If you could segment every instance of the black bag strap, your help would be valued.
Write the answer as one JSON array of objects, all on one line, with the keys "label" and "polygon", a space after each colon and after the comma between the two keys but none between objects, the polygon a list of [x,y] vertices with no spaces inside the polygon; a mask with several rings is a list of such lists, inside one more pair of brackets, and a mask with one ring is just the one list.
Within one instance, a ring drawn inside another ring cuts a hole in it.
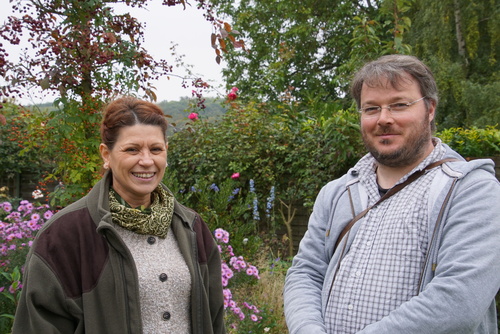
[{"label": "black bag strap", "polygon": [[[348,233],[355,223],[365,216],[369,210],[376,206],[385,200],[389,198],[420,177],[420,176],[424,175],[426,171],[432,169],[441,165],[446,162],[455,161],[459,159],[450,158],[446,158],[427,165],[424,169],[417,171],[408,177],[406,181],[399,184],[393,187],[373,205],[368,207],[364,210],[355,216],[344,228],[341,232],[338,237],[333,251],[335,251],[343,238]],[[348,195],[351,196],[350,190]],[[351,206],[352,204],[352,198],[351,200]]]}]

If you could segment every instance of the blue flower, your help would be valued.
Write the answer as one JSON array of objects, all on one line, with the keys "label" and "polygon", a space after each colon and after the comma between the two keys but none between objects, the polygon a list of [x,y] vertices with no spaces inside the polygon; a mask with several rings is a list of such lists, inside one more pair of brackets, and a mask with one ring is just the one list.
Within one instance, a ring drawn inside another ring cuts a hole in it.
[{"label": "blue flower", "polygon": [[253,204],[253,219],[256,220],[260,220],[260,217],[258,209],[258,201],[257,197],[254,197]]},{"label": "blue flower", "polygon": [[272,186],[270,191],[270,195],[267,199],[266,210],[266,215],[269,219],[271,215],[271,210],[273,207],[274,202],[275,198],[275,188],[276,187]]},{"label": "blue flower", "polygon": [[254,180],[252,179],[249,180],[250,188],[250,192],[251,192],[255,193],[255,189]]}]

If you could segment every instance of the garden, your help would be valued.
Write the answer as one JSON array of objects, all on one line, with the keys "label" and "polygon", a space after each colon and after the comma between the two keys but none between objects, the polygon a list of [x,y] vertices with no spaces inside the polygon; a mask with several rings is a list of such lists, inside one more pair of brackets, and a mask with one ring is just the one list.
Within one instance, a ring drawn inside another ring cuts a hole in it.
[{"label": "garden", "polygon": [[[344,110],[333,104],[315,102],[314,112],[302,110],[300,105],[249,103],[239,101],[238,96],[229,95],[225,102],[228,112],[217,121],[207,121],[203,111],[186,113],[187,123],[185,128],[169,137],[168,167],[164,181],[180,202],[200,213],[213,232],[222,256],[222,274],[226,311],[226,325],[230,333],[286,333],[283,313],[282,290],[285,276],[296,248],[292,232],[295,227],[294,212],[299,209],[310,210],[315,197],[322,185],[341,175],[365,153],[360,140],[357,113],[353,110]],[[22,273],[24,260],[37,230],[59,209],[79,196],[80,187],[63,186],[51,192],[43,181],[33,191],[31,199],[11,198],[4,193],[0,205],[0,265],[2,269],[0,280],[0,333],[8,333],[22,285]],[[498,156],[500,152],[500,132],[495,126],[482,129],[449,128],[436,134],[466,157]],[[26,118],[16,118],[19,126],[15,131],[4,133],[2,140],[16,139],[15,143],[24,141],[19,135],[29,127]],[[29,160],[31,156],[18,154],[20,160]]]},{"label": "garden", "polygon": [[[192,94],[182,116],[173,119],[166,101],[159,103],[170,123],[168,165],[164,180],[179,202],[199,212],[212,231],[222,256],[222,275],[226,312],[226,326],[229,333],[285,333],[282,292],[286,272],[295,253],[316,196],[323,185],[345,173],[365,152],[359,132],[359,115],[348,93],[348,84],[354,70],[368,60],[390,53],[411,54],[420,58],[433,69],[440,92],[436,135],[468,159],[500,156],[500,98],[498,50],[500,11],[492,11],[489,0],[457,0],[452,3],[426,0],[337,1],[239,1],[237,6],[229,0],[164,1],[165,8],[195,4],[214,30],[207,33],[214,51],[215,63],[225,62],[223,73],[226,86],[218,95],[219,113],[210,113],[204,94],[211,86],[197,75],[181,78],[183,86],[192,88]],[[182,56],[169,49],[174,60],[155,59],[143,47],[143,24],[129,14],[114,14],[112,1],[51,0],[31,1],[12,0],[14,14],[0,28],[0,177],[5,184],[0,185],[0,334],[9,333],[22,286],[23,266],[35,234],[54,213],[86,194],[99,179],[102,162],[98,153],[101,110],[115,96],[127,94],[153,101],[157,99],[151,79],[176,77],[175,68],[183,65]],[[35,90],[56,95],[49,105],[24,105],[18,101]],[[12,59],[7,50],[20,44],[23,37],[29,46],[19,59]],[[150,0],[128,0],[126,6],[145,8]],[[271,15],[278,8],[282,16]],[[32,182],[22,178],[29,173]]]}]

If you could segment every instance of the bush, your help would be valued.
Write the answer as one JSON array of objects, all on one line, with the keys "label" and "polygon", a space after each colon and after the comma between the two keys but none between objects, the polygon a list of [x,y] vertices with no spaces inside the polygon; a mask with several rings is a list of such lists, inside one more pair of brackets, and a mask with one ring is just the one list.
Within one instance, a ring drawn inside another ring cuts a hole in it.
[{"label": "bush", "polygon": [[[282,202],[296,207],[311,206],[321,187],[329,181],[340,176],[359,159],[363,151],[359,129],[357,113],[338,109],[335,104],[314,102],[308,105],[270,104],[250,102],[244,105],[232,101],[226,115],[218,122],[205,122],[202,115],[193,119],[189,126],[169,138],[169,168],[175,171],[179,187],[183,191],[187,191],[202,179],[209,183],[220,184],[232,174],[239,173],[241,184],[247,184],[251,178],[257,186],[255,194],[260,203],[265,203],[273,186],[276,202]],[[269,221],[261,208],[259,213],[261,218],[260,225],[270,231],[276,228],[275,222]],[[196,203],[188,202],[188,206]]]},{"label": "bush", "polygon": [[473,127],[469,129],[459,128],[449,128],[437,133],[437,136],[442,139],[443,142],[447,144],[464,157],[468,158],[479,157],[497,156],[500,155],[500,130],[496,129],[496,126],[489,126],[483,129]]},{"label": "bush", "polygon": [[21,281],[22,268],[33,239],[36,233],[42,226],[53,214],[47,205],[34,204],[25,200],[20,201],[15,200],[13,201],[6,201],[0,204],[0,266],[2,269],[0,277],[0,333],[6,333],[10,332],[15,311],[22,286]]}]

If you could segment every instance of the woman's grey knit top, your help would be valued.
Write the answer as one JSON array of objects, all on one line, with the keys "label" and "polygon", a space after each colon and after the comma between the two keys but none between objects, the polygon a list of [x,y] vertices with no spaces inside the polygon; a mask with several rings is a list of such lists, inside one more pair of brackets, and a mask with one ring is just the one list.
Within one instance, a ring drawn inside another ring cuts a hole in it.
[{"label": "woman's grey knit top", "polygon": [[131,252],[136,264],[138,273],[142,320],[144,334],[172,333],[179,334],[191,334],[190,302],[191,280],[188,268],[178,246],[177,240],[171,228],[165,239],[154,236],[138,234],[115,225],[118,232]]}]

